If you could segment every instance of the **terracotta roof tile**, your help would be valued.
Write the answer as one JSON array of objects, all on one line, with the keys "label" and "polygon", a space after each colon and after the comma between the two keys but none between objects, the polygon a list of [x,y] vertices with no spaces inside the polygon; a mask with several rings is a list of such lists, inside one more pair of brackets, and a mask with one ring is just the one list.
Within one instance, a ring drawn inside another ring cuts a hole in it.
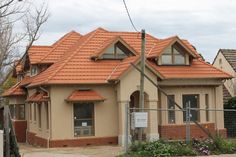
[{"label": "terracotta roof tile", "polygon": [[28,52],[29,58],[31,64],[36,64],[40,62],[42,58],[46,56],[47,52],[48,54],[50,50],[51,51],[53,47],[51,46],[33,46],[35,45],[31,46]]},{"label": "terracotta roof tile", "polygon": [[139,61],[140,57],[138,56],[132,56],[134,57],[129,57],[121,61],[114,69],[110,75],[109,74],[108,80],[115,80],[120,78],[122,74],[124,74],[125,71],[127,71],[127,69],[132,67],[133,66],[129,63],[134,63],[138,61]]},{"label": "terracotta roof tile", "polygon": [[[97,29],[81,37],[73,33],[72,38],[67,40],[63,39],[63,41],[59,41],[52,47],[57,47],[45,56],[41,61],[44,62],[51,61],[56,62],[46,70],[41,73],[34,78],[29,86],[35,86],[43,84],[90,84],[107,83],[111,79],[116,79],[120,77],[130,66],[129,62],[135,62],[139,56],[141,48],[141,34],[134,32],[111,32],[100,28]],[[170,67],[164,66],[162,67],[151,64],[154,68],[168,78],[169,77],[174,77],[178,78],[185,77],[199,78],[205,77],[228,78],[229,76],[223,72],[213,68],[212,66],[194,59],[193,64],[194,65],[182,67],[178,66]],[[118,36],[121,38],[133,49],[137,52],[137,58],[133,57],[129,57],[123,60],[91,60],[91,56],[96,52],[98,52],[98,48],[105,48],[109,40],[110,42]],[[157,55],[161,53],[162,49],[172,41],[174,37],[162,40],[155,38],[148,34],[146,36],[146,54]],[[182,41],[190,48],[193,52],[193,47],[185,41]],[[186,69],[187,69],[193,72],[186,73]],[[205,71],[210,71],[208,76]],[[172,72],[168,72],[168,69],[173,70]],[[69,46],[64,46],[69,44],[69,43],[73,43]],[[64,40],[67,44],[63,44]]]},{"label": "terracotta roof tile", "polygon": [[72,92],[70,96],[65,100],[68,101],[73,102],[94,101],[104,101],[105,99],[104,97],[99,94],[95,91],[91,90],[76,90]]},{"label": "terracotta roof tile", "polygon": [[192,78],[232,78],[232,76],[226,73],[199,59],[194,59],[191,64],[192,65],[186,66],[158,66],[153,62],[148,63],[159,73],[165,78],[163,79],[173,79]]},{"label": "terracotta roof tile", "polygon": [[35,92],[35,93],[31,95],[31,96],[26,99],[27,102],[42,102],[49,101],[49,98],[45,92]]},{"label": "terracotta roof tile", "polygon": [[20,83],[22,82],[19,82],[17,83],[13,86],[5,91],[4,92],[2,95],[3,97],[14,96],[21,96],[26,94],[24,90],[21,88],[20,87]]}]

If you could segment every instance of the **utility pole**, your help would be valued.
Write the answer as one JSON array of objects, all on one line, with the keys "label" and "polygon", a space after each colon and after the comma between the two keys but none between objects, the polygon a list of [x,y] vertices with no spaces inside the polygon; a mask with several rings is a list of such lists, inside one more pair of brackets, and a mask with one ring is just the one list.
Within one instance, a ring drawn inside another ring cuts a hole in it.
[{"label": "utility pole", "polygon": [[10,157],[10,142],[9,127],[9,106],[5,104],[4,107],[4,126],[5,142],[5,157]]},{"label": "utility pole", "polygon": [[[140,112],[143,112],[144,104],[144,75],[143,75],[145,72],[145,31],[143,28],[141,31],[141,69],[142,73],[140,73],[140,89],[139,104]],[[138,138],[140,142],[142,140],[143,130],[142,128],[139,128],[139,131]]]}]

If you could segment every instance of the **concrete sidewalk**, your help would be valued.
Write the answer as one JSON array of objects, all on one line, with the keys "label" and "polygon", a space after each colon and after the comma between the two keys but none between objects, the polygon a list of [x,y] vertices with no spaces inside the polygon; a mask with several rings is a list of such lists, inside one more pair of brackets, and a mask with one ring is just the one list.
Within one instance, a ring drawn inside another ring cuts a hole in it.
[{"label": "concrete sidewalk", "polygon": [[[123,153],[123,151],[122,147],[116,146],[95,146],[77,147],[57,148],[40,148],[34,147],[30,145],[24,144],[19,144],[20,149],[20,153],[22,157],[114,157],[118,155]],[[210,157],[236,157],[236,154],[228,154],[224,155],[219,155],[207,156]]]},{"label": "concrete sidewalk", "polygon": [[20,149],[20,153],[22,157],[114,157],[122,153],[123,151],[123,149],[121,147],[117,146],[96,146],[78,147],[58,148],[39,148],[33,147],[29,145],[25,144],[19,144]]}]

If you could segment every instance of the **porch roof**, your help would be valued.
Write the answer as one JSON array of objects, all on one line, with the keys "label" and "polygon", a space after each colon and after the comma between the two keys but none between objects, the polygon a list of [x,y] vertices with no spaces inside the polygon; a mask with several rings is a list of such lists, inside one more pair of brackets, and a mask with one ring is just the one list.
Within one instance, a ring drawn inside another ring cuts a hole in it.
[{"label": "porch roof", "polygon": [[105,99],[104,97],[99,94],[95,91],[91,90],[77,90],[73,91],[70,95],[66,100],[66,101],[71,102],[78,102],[93,101],[104,101]]},{"label": "porch roof", "polygon": [[49,96],[44,92],[35,92],[35,93],[31,95],[31,96],[27,98],[26,102],[44,102],[49,101]]},{"label": "porch roof", "polygon": [[19,82],[17,83],[13,86],[5,91],[4,92],[2,95],[3,97],[12,96],[21,96],[26,94],[24,90],[21,88],[20,87],[20,83],[22,82]]}]

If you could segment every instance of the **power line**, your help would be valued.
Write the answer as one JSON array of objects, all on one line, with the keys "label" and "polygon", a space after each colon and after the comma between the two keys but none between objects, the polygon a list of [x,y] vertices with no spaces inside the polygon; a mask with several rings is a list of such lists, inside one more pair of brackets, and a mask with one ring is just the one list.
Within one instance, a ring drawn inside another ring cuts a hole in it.
[{"label": "power line", "polygon": [[124,5],[129,19],[132,26],[136,32],[139,32],[135,26],[130,15],[128,8],[126,4],[125,0],[123,0]]}]

